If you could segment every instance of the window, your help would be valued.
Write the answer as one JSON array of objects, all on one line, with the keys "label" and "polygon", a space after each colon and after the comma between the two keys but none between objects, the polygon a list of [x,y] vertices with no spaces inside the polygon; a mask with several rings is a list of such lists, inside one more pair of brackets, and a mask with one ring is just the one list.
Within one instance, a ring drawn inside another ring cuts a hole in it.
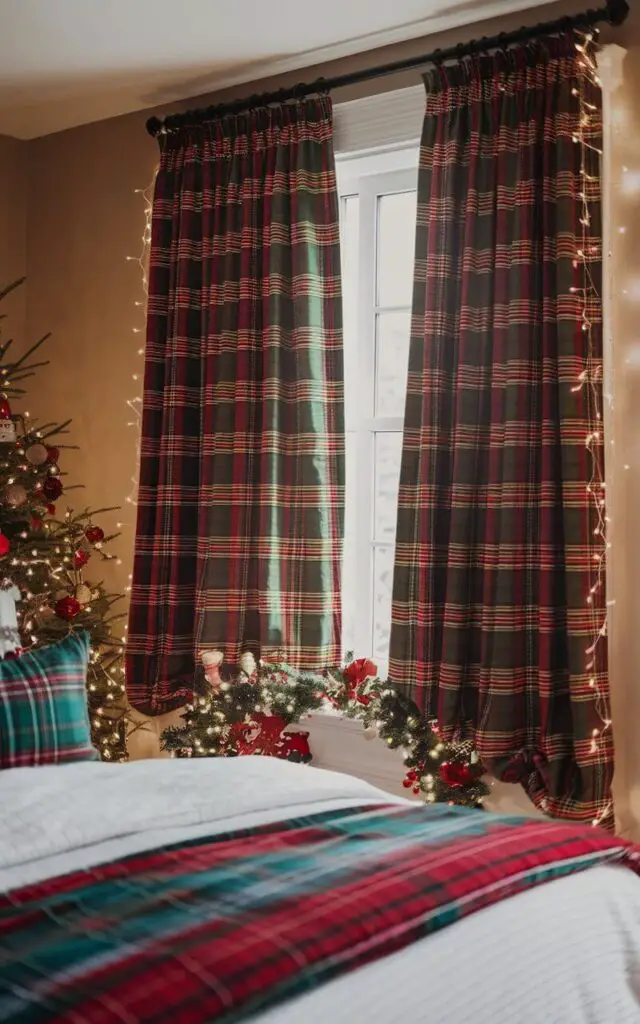
[{"label": "window", "polygon": [[415,235],[417,149],[371,156],[339,165],[338,178],[340,195],[345,346],[346,470],[346,509],[343,608],[345,649],[373,658],[383,676],[388,666],[397,500],[401,454],[410,328]]}]

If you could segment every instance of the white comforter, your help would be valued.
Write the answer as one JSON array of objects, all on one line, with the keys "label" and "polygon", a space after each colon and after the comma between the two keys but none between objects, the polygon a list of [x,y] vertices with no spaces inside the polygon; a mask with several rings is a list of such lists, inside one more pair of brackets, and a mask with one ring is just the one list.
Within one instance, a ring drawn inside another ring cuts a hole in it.
[{"label": "white comforter", "polygon": [[[640,880],[625,868],[603,867],[547,884],[478,913],[402,951],[327,984],[320,990],[256,1018],[256,1024],[393,1024],[434,1021],[447,1024],[640,1024]],[[347,776],[258,757],[232,760],[141,761],[119,766],[97,763],[0,771],[0,891],[173,841],[287,817],[305,812],[393,799],[365,783]]]}]

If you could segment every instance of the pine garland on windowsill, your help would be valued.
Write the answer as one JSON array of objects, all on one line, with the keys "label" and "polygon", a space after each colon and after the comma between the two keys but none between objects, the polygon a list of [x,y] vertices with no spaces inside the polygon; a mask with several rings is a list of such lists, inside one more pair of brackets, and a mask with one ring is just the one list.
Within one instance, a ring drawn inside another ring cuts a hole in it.
[{"label": "pine garland on windowsill", "polygon": [[163,747],[178,757],[209,757],[255,755],[275,756],[294,761],[311,760],[305,734],[286,729],[310,713],[330,707],[350,718],[361,720],[368,738],[379,737],[391,749],[403,749],[406,774],[402,785],[416,795],[422,794],[427,803],[442,802],[480,808],[488,790],[482,778],[483,770],[470,742],[451,743],[441,740],[435,723],[426,719],[412,701],[377,676],[377,666],[367,659],[347,660],[345,667],[318,674],[300,672],[285,664],[256,663],[253,655],[244,653],[237,668],[223,665],[223,652],[209,651],[202,655],[203,671],[198,673],[194,698],[183,716],[184,726],[167,728],[162,735]]}]

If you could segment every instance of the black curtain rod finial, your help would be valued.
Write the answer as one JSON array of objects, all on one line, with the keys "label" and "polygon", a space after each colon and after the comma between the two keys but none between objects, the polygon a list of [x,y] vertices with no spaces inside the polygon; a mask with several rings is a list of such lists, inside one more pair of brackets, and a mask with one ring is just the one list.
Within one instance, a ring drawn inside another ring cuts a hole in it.
[{"label": "black curtain rod finial", "polygon": [[149,117],[146,122],[146,130],[150,136],[155,137],[162,132],[163,124],[161,120],[155,116]]},{"label": "black curtain rod finial", "polygon": [[627,0],[607,0],[608,17],[609,23],[613,26],[618,27],[624,23],[630,11],[629,5]]}]

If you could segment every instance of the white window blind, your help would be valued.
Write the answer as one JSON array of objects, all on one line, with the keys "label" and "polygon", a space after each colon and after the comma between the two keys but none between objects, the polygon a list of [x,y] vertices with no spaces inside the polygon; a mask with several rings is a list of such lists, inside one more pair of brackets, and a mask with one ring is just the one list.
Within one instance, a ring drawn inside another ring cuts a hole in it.
[{"label": "white window blind", "polygon": [[373,151],[378,152],[399,147],[406,148],[419,143],[421,135],[425,108],[425,88],[420,85],[334,105],[334,145],[337,156],[341,157]]}]

